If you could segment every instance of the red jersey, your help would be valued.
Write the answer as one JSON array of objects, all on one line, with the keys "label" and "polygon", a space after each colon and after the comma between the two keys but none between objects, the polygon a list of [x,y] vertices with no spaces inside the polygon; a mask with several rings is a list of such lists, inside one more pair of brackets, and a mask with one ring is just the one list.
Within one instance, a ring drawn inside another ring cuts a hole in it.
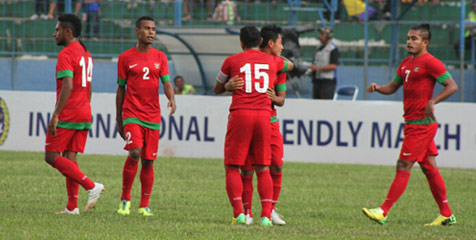
[{"label": "red jersey", "polygon": [[445,68],[442,62],[429,53],[427,53],[422,56],[416,58],[411,55],[403,60],[398,68],[397,73],[393,80],[403,85],[404,103],[404,118],[407,123],[423,123],[425,108],[429,100],[432,98],[436,81],[442,83],[452,77]]},{"label": "red jersey", "polygon": [[281,58],[264,53],[258,50],[248,50],[243,52],[230,56],[225,60],[217,77],[218,82],[224,83],[231,77],[237,75],[245,80],[245,84],[243,85],[242,89],[234,90],[232,94],[232,102],[230,106],[230,111],[237,109],[266,110],[271,111],[271,101],[266,94],[267,87],[275,85],[276,75],[279,71],[285,72],[287,69],[287,63]]},{"label": "red jersey", "polygon": [[89,96],[91,85],[93,66],[92,58],[89,52],[78,42],[73,42],[59,52],[56,68],[57,89],[56,90],[57,102],[63,85],[62,79],[65,77],[71,77],[73,80],[73,90],[65,106],[59,116],[57,127],[77,130],[90,129],[91,127],[91,108]]},{"label": "red jersey", "polygon": [[[282,72],[279,72],[277,76],[277,81],[275,84],[274,88],[276,93],[286,91],[286,73]],[[277,112],[275,108],[274,104],[272,104],[271,120],[271,124],[272,123],[277,121]]]},{"label": "red jersey", "polygon": [[136,123],[152,129],[160,130],[161,114],[159,102],[159,75],[163,83],[170,81],[167,58],[165,54],[158,50],[151,48],[149,52],[145,53],[137,51],[136,46],[120,54],[118,61],[118,85],[123,86],[127,85],[123,106],[123,114],[124,124],[131,123]]}]

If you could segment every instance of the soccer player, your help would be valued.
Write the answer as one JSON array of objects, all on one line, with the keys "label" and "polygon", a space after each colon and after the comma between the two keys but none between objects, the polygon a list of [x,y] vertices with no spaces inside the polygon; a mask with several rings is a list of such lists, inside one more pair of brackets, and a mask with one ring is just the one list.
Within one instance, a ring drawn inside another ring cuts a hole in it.
[{"label": "soccer player", "polygon": [[[411,28],[407,36],[407,51],[411,56],[403,59],[392,82],[382,86],[372,82],[367,89],[368,92],[378,92],[386,95],[394,93],[403,85],[404,97],[404,116],[405,122],[403,143],[397,164],[396,175],[383,204],[378,208],[370,209],[362,208],[365,215],[378,223],[383,224],[387,221],[387,214],[392,206],[404,192],[410,176],[410,171],[415,162],[418,162],[427,179],[434,198],[440,210],[440,215],[432,222],[424,226],[452,225],[456,224],[456,220],[450,209],[447,198],[445,183],[437,167],[435,157],[438,153],[434,140],[438,125],[434,113],[434,105],[446,99],[457,91],[458,87],[452,77],[447,71],[441,61],[431,55],[427,50],[431,38],[430,25],[422,24]],[[444,86],[443,90],[432,98],[436,81]]]},{"label": "soccer player", "polygon": [[160,133],[161,113],[158,90],[160,77],[164,87],[164,92],[168,99],[168,107],[171,115],[175,112],[176,106],[173,87],[170,81],[167,58],[164,53],[151,47],[156,35],[156,26],[152,17],[144,16],[136,20],[135,31],[138,40],[136,46],[120,54],[118,61],[118,84],[116,98],[116,119],[119,133],[126,142],[125,148],[129,153],[123,168],[123,180],[121,202],[117,212],[122,215],[130,215],[131,190],[138,168],[138,163],[141,159],[142,166],[140,175],[141,187],[141,198],[138,213],[144,216],[152,216],[153,214],[149,207],[149,201],[152,190],[154,179],[153,163],[157,156]]},{"label": "soccer player", "polygon": [[91,108],[90,104],[91,94],[91,86],[93,63],[91,56],[85,46],[78,40],[81,32],[81,21],[77,16],[70,14],[66,14],[58,17],[54,35],[57,45],[66,47],[58,54],[56,69],[57,96],[55,108],[51,119],[48,126],[48,130],[45,143],[45,161],[56,169],[66,177],[66,184],[68,199],[68,203],[65,209],[61,210],[59,214],[79,214],[79,209],[77,205],[77,199],[79,191],[79,185],[89,191],[89,196],[85,211],[88,211],[94,207],[104,188],[103,184],[91,181],[79,168],[76,157],[78,152],[84,152],[88,131],[91,127]]},{"label": "soccer player", "polygon": [[270,145],[271,127],[269,123],[271,116],[271,101],[267,95],[268,87],[274,85],[277,72],[288,70],[288,63],[282,59],[259,51],[261,39],[259,30],[253,26],[247,26],[240,29],[240,41],[243,52],[230,56],[225,60],[217,77],[214,89],[215,93],[220,93],[224,91],[226,83],[230,76],[237,76],[243,79],[242,88],[233,91],[228,124],[225,140],[225,150],[226,188],[230,202],[233,207],[234,217],[231,224],[245,224],[245,218],[242,203],[243,186],[239,170],[240,165],[244,167],[249,150],[253,155],[253,165],[258,177],[258,191],[260,196],[262,208],[261,217],[261,226],[271,226],[270,220],[273,190],[272,181],[269,169],[270,161]]},{"label": "soccer player", "polygon": [[[281,189],[283,160],[283,139],[279,129],[279,123],[277,119],[277,112],[274,105],[283,106],[284,104],[286,92],[286,73],[280,72],[277,76],[277,81],[273,87],[274,88],[268,87],[267,94],[272,101],[271,118],[271,161],[270,172],[273,183],[273,192],[271,218],[272,223],[276,225],[286,225],[285,221],[281,219],[280,215],[275,210],[275,206],[278,200]],[[251,163],[252,154],[248,154],[247,164],[241,168],[241,172],[243,184],[243,204],[245,213],[246,225],[253,224],[252,213],[253,178],[253,167]],[[262,28],[260,33],[263,40],[260,46],[261,50],[265,53],[280,57],[283,49],[281,32],[281,28],[269,25]]]}]

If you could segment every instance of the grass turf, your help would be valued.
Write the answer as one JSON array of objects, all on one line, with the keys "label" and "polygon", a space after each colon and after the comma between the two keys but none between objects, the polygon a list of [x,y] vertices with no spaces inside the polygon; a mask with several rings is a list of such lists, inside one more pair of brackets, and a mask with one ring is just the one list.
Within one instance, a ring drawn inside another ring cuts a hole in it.
[{"label": "grass turf", "polygon": [[[54,214],[65,206],[67,201],[64,177],[55,169],[46,164],[43,159],[43,153],[0,151],[0,239],[377,239],[473,239],[476,222],[476,184],[476,171],[463,169],[439,169],[446,182],[450,204],[458,222],[457,226],[445,227],[423,227],[424,223],[431,222],[439,213],[424,176],[418,167],[414,168],[406,191],[391,210],[387,224],[381,226],[367,219],[361,212],[361,207],[376,207],[381,204],[394,177],[394,167],[382,166],[298,163],[285,163],[281,196],[277,208],[288,225],[266,228],[258,225],[258,218],[252,226],[231,226],[232,212],[225,190],[224,169],[221,159],[160,158],[155,163],[155,182],[150,204],[155,216],[146,218],[137,215],[140,193],[140,185],[138,175],[133,185],[130,217],[116,214],[121,194],[123,156],[81,155],[78,159],[80,167],[91,179],[105,184],[107,190],[93,211],[77,216]],[[82,211],[87,200],[87,192],[80,188],[79,204]],[[260,209],[256,187],[253,202],[255,217],[259,216]]]}]

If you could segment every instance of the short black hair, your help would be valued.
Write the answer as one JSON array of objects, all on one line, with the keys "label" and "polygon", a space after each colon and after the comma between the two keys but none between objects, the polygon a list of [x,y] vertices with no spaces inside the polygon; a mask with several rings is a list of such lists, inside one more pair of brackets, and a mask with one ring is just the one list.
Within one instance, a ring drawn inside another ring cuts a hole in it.
[{"label": "short black hair", "polygon": [[174,79],[174,83],[177,79],[180,79],[178,78],[184,79],[181,75],[177,75]]},{"label": "short black hair", "polygon": [[142,21],[146,20],[149,21],[154,21],[154,19],[152,17],[148,16],[143,16],[139,18],[136,21],[135,26],[136,28],[140,28],[141,26]]},{"label": "short black hair", "polygon": [[246,48],[251,48],[258,47],[260,43],[261,38],[260,31],[254,26],[245,26],[240,29],[240,41],[244,44]]},{"label": "short black hair", "polygon": [[270,40],[276,41],[281,33],[281,28],[276,26],[277,25],[267,25],[263,27],[262,26],[260,33],[262,39],[263,37],[263,40],[260,46],[260,48],[265,48]]},{"label": "short black hair", "polygon": [[431,40],[431,36],[430,25],[427,23],[423,23],[425,24],[420,24],[412,27],[411,30],[419,30],[420,32],[420,36],[421,36],[423,40],[427,40],[429,41]]},{"label": "short black hair", "polygon": [[60,15],[57,19],[60,25],[63,29],[70,28],[74,37],[78,38],[81,34],[81,30],[82,26],[81,25],[81,21],[76,15],[72,14],[62,14],[64,15]]}]

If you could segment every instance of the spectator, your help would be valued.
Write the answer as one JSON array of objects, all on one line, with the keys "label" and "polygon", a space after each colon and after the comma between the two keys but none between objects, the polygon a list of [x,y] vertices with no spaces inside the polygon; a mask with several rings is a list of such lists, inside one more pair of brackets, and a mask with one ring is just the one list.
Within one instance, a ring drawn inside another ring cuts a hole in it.
[{"label": "spectator", "polygon": [[[64,13],[65,7],[65,0],[51,0],[49,6],[49,11],[47,17],[47,19],[54,19],[55,15],[55,12],[58,16],[63,13]],[[72,0],[73,3],[75,3],[75,14],[78,15],[81,4],[80,0]]]},{"label": "spectator", "polygon": [[237,8],[237,4],[234,1],[226,0],[218,4],[215,10],[213,17],[214,20],[218,22],[225,22],[229,25],[233,25],[235,21],[239,19]]},{"label": "spectator", "polygon": [[336,80],[337,72],[337,65],[339,64],[339,60],[340,54],[336,45],[332,41],[333,33],[330,28],[319,28],[319,38],[321,45],[316,51],[310,70],[312,73],[313,90],[312,97],[314,99],[332,99],[336,88],[337,78]]},{"label": "spectator", "polygon": [[[464,44],[464,48],[467,50],[471,50],[471,42],[475,35],[476,37],[476,24],[466,24],[465,27],[467,30],[465,34]],[[466,21],[472,21],[472,22],[476,21],[476,1],[473,1],[472,5],[472,9],[468,14],[466,18]],[[460,47],[459,40],[458,38],[458,42],[454,45],[456,56],[460,57],[459,56],[459,49]]]},{"label": "spectator", "polygon": [[175,94],[188,95],[193,95],[195,94],[195,90],[193,86],[190,84],[185,84],[184,80],[182,76],[179,75],[174,78],[174,83],[176,87],[174,90]]},{"label": "spectator", "polygon": [[39,18],[42,19],[48,19],[48,17],[46,13],[47,9],[47,0],[35,0],[35,12],[30,18],[31,20],[35,20]]},{"label": "spectator", "polygon": [[[184,0],[183,3],[183,12],[184,16],[182,19],[183,22],[188,21],[189,21],[192,19],[191,12],[192,7],[199,7],[197,6],[193,6],[196,5],[196,4],[192,2],[194,0]],[[213,15],[213,11],[215,3],[215,1],[213,0],[200,0],[200,3],[206,2],[205,4],[207,9],[207,20],[210,21],[212,20]]]},{"label": "spectator", "polygon": [[[86,18],[85,16],[86,24],[85,38],[91,38],[91,37],[95,40],[100,37],[99,36],[99,23],[101,15],[100,0],[82,0],[80,1],[84,1],[85,12]],[[81,3],[82,2],[78,1],[79,5],[80,6],[76,8],[76,14],[78,14],[79,10],[81,7]],[[84,21],[84,16],[83,19]]]},{"label": "spectator", "polygon": [[[361,21],[365,21],[365,8],[366,6],[364,1],[362,0],[343,0],[348,16],[352,19],[357,19]],[[376,15],[376,9],[370,6],[368,6],[368,20]]]}]

